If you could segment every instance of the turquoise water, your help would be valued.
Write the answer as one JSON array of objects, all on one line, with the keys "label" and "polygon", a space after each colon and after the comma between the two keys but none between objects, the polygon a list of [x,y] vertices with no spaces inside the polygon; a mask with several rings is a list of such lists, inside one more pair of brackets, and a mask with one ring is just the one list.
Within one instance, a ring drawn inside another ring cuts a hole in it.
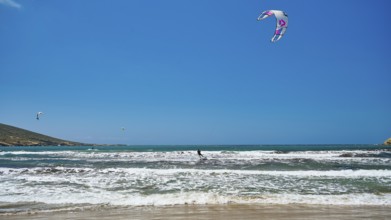
[{"label": "turquoise water", "polygon": [[[117,207],[150,206],[185,204],[226,204],[230,203],[245,204],[297,204],[384,205],[391,205],[391,150],[380,145],[225,145],[189,146],[150,146],[54,147],[0,147],[0,213],[4,214],[17,212],[38,211],[72,210],[80,207],[109,206]],[[198,157],[196,149],[201,149],[206,159]]]}]

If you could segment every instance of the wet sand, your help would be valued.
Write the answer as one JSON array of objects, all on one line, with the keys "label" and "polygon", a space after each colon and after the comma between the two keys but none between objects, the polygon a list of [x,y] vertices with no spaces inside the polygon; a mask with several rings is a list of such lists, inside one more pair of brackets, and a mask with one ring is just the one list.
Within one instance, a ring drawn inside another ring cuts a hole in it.
[{"label": "wet sand", "polygon": [[164,219],[176,220],[185,219],[211,219],[216,220],[239,219],[296,219],[306,219],[310,220],[325,219],[336,219],[340,220],[351,219],[391,219],[391,206],[346,206],[312,205],[179,205],[177,206],[154,207],[152,206],[119,208],[110,208],[104,207],[93,210],[63,211],[44,213],[23,213],[8,215],[0,215],[0,219],[14,220],[27,219],[33,220],[54,219],[105,219],[109,220],[116,219],[131,219],[135,220]]}]

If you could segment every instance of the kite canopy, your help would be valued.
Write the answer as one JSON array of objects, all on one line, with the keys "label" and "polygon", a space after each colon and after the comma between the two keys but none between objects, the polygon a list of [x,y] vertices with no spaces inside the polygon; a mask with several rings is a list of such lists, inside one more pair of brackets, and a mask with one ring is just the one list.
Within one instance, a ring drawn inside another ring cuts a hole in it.
[{"label": "kite canopy", "polygon": [[36,117],[37,121],[38,120],[40,119],[40,115],[44,113],[42,112],[37,112]]},{"label": "kite canopy", "polygon": [[288,26],[288,16],[285,12],[278,10],[269,10],[262,12],[262,13],[258,18],[257,20],[259,21],[264,19],[273,15],[276,17],[277,24],[276,25],[276,29],[274,35],[271,40],[271,42],[276,42],[282,38],[282,37],[285,33]]}]

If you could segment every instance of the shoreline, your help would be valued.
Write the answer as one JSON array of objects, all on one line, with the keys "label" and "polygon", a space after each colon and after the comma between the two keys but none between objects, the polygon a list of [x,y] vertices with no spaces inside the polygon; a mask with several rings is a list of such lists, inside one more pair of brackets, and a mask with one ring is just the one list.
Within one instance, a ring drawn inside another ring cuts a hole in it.
[{"label": "shoreline", "polygon": [[333,205],[311,205],[291,204],[287,205],[271,204],[228,204],[224,205],[185,205],[163,206],[148,206],[126,207],[96,207],[91,209],[70,211],[34,212],[30,213],[0,214],[0,219],[16,220],[27,219],[35,220],[50,219],[118,219],[134,219],[138,220],[155,219],[211,219],[217,220],[234,219],[313,219],[340,219],[338,220],[363,218],[368,219],[384,219],[391,218],[391,206],[363,206],[359,205],[355,206]]}]

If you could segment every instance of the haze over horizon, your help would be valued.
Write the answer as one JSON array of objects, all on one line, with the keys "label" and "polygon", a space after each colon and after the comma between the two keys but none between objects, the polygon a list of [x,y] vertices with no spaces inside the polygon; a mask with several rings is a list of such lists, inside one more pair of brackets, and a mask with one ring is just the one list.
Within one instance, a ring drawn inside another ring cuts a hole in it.
[{"label": "haze over horizon", "polygon": [[[379,144],[391,136],[391,73],[388,12],[391,2],[384,0],[311,1],[307,0],[255,1],[228,0],[224,1],[132,1],[120,0],[108,3],[107,1],[3,0],[0,5],[0,122],[65,140],[102,144],[158,145],[177,144]],[[269,43],[275,29],[275,19],[271,18],[258,22],[257,18],[261,12],[270,9],[284,10],[289,16],[289,27],[284,37],[277,43]],[[35,114],[40,111],[44,113],[38,121]]]}]

